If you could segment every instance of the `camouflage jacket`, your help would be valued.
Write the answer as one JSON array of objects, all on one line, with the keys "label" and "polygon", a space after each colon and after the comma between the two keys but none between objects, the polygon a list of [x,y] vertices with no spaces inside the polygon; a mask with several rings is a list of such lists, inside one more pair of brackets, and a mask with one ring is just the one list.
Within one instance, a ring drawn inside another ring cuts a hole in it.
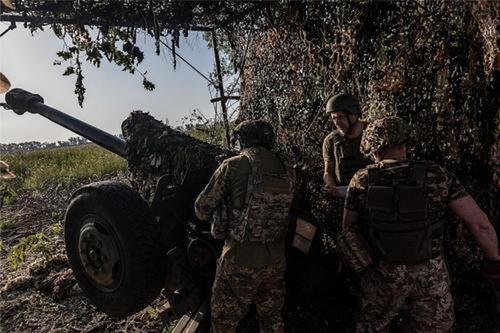
[{"label": "camouflage jacket", "polygon": [[323,160],[326,162],[331,162],[335,166],[331,173],[334,175],[336,184],[341,185],[348,185],[349,181],[356,171],[366,166],[370,161],[360,152],[361,134],[358,138],[351,139],[344,137],[339,131],[335,130],[326,136],[323,142],[322,149]]},{"label": "camouflage jacket", "polygon": [[[212,234],[217,238],[226,238],[226,244],[243,243],[264,243],[275,242],[279,243],[277,252],[284,255],[283,223],[278,221],[263,221],[270,218],[259,219],[259,215],[264,215],[268,213],[259,211],[258,207],[247,207],[247,189],[252,170],[251,165],[247,156],[254,156],[260,160],[261,168],[269,173],[284,174],[285,170],[291,184],[290,190],[293,194],[293,174],[273,152],[261,147],[245,149],[240,155],[224,160],[214,173],[208,184],[200,194],[195,203],[195,213],[202,220],[210,220],[213,216],[212,225]],[[275,218],[287,222],[289,207],[283,207],[282,211]],[[259,244],[245,245],[254,252],[258,253]],[[247,222],[251,224],[252,234],[246,233]],[[244,221],[249,216],[252,221]],[[263,249],[264,253],[270,249]],[[246,211],[250,208],[250,214]],[[286,224],[284,227],[286,232]]]},{"label": "camouflage jacket", "polygon": [[[441,221],[445,219],[448,204],[452,201],[468,195],[468,193],[455,176],[442,167],[434,163],[428,162],[426,170],[425,185],[428,201],[428,219],[432,222]],[[345,208],[359,213],[361,224],[369,222],[366,200],[367,200],[368,180],[368,169],[365,168],[357,172],[350,181],[345,202]],[[368,167],[381,169],[380,180],[383,183],[391,184],[393,179],[406,179],[409,175],[409,161],[404,161],[384,160]],[[441,251],[441,239],[437,239],[433,241],[433,251]]]}]

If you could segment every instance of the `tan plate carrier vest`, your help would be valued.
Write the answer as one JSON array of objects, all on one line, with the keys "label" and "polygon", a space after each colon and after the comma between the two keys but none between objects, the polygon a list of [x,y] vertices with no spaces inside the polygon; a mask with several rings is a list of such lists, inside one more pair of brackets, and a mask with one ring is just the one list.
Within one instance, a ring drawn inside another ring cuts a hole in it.
[{"label": "tan plate carrier vest", "polygon": [[244,209],[240,210],[233,209],[228,227],[229,236],[239,242],[247,242],[245,241],[267,243],[283,239],[287,231],[290,209],[293,197],[293,184],[290,173],[283,164],[283,173],[267,173],[261,166],[261,162],[258,158],[244,152],[241,152],[247,159],[251,167],[251,173],[248,178]]}]

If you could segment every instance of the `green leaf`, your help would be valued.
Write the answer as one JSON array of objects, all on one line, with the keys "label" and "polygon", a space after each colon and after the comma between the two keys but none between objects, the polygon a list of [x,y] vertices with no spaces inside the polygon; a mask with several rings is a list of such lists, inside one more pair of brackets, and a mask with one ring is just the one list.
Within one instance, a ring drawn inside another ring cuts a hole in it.
[{"label": "green leaf", "polygon": [[155,84],[151,82],[145,78],[143,80],[143,85],[146,90],[151,91],[155,89]]},{"label": "green leaf", "polygon": [[70,66],[69,67],[68,66],[63,74],[64,76],[68,76],[74,74],[75,72],[75,71],[74,67]]}]

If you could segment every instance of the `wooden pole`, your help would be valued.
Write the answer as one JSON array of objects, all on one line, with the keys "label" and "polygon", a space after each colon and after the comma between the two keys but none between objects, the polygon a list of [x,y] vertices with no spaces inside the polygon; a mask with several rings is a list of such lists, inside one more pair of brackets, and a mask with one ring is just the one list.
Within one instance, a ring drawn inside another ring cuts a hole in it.
[{"label": "wooden pole", "polygon": [[228,117],[227,113],[226,98],[224,94],[223,80],[218,49],[217,42],[216,33],[214,30],[212,33],[212,40],[214,51],[215,61],[217,74],[218,84],[218,88],[220,96],[221,107],[222,109],[223,123],[225,132],[226,140],[226,147],[229,148],[231,143],[230,137],[230,133]]}]

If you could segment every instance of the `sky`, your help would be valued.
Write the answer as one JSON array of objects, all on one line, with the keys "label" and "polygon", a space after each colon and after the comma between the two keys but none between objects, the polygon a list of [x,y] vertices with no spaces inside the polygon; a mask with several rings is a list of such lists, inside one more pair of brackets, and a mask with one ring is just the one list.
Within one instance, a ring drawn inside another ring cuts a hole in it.
[{"label": "sky", "polygon": [[[84,84],[86,88],[85,100],[82,109],[78,104],[74,90],[75,76],[61,76],[67,65],[64,61],[61,66],[53,66],[54,61],[58,59],[56,52],[62,50],[63,42],[57,38],[49,27],[33,35],[19,23],[17,28],[0,37],[0,70],[10,81],[13,88],[21,88],[41,95],[47,105],[80,119],[113,134],[119,134],[121,123],[131,111],[140,109],[149,112],[156,118],[163,121],[169,119],[169,124],[174,126],[182,124],[182,118],[189,115],[193,109],[198,109],[207,117],[214,117],[214,109],[210,99],[207,81],[177,58],[177,70],[173,69],[172,57],[168,50],[163,49],[159,57],[155,53],[154,41],[148,37],[137,37],[138,45],[145,54],[145,59],[139,66],[139,70],[148,72],[147,78],[157,86],[153,92],[144,90],[142,83],[142,76],[122,71],[118,66],[111,64],[103,57],[101,67],[97,68],[87,62],[83,63]],[[26,113],[22,117],[0,107],[0,143],[11,143],[28,141],[53,142],[77,135],[38,115]],[[213,50],[208,48],[200,33],[192,32],[187,39],[181,39],[179,54],[208,76],[213,67]],[[0,34],[8,27],[9,23],[0,22]],[[5,94],[1,94],[0,102],[4,102]]]}]

